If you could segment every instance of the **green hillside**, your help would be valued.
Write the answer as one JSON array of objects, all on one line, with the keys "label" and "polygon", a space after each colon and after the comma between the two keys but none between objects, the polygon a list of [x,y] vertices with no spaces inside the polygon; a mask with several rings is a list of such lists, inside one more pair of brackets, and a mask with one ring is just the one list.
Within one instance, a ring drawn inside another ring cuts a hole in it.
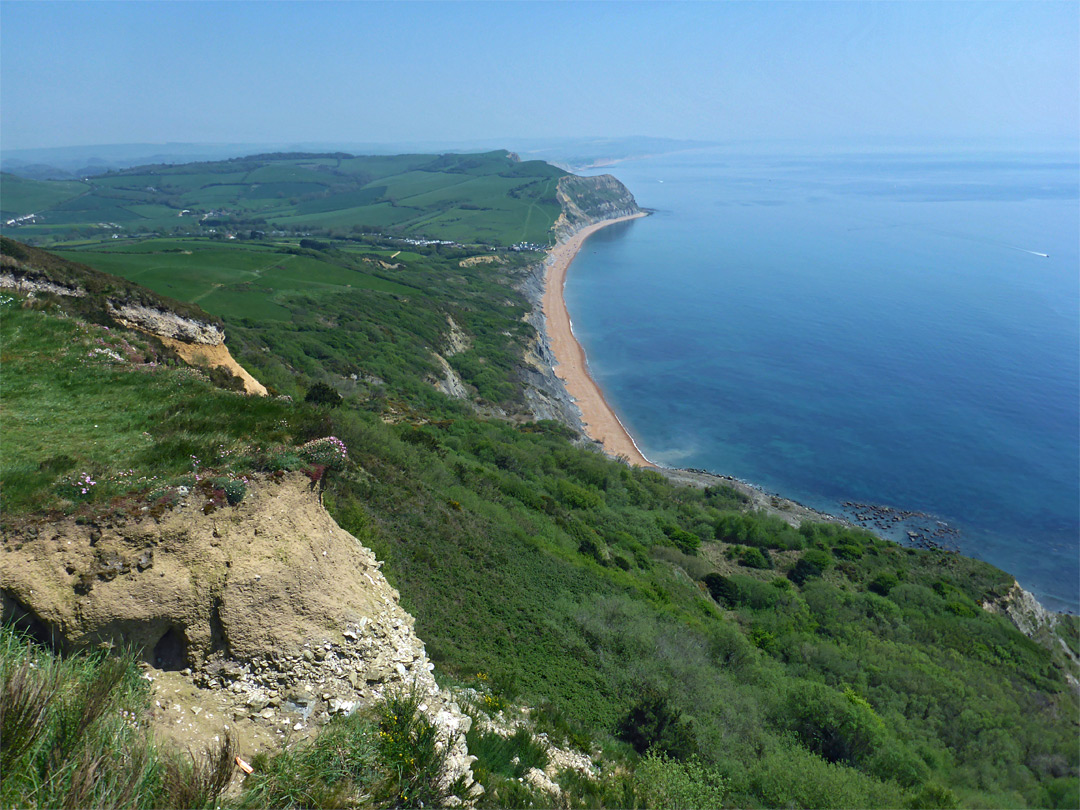
[{"label": "green hillside", "polygon": [[[450,345],[448,314],[465,331],[470,348],[450,357],[477,401],[513,410],[522,403],[516,368],[533,334],[520,320],[526,305],[507,283],[524,272],[524,264],[460,266],[459,253],[427,245],[397,256],[375,244],[302,247],[159,241],[79,254],[79,258],[173,290],[223,316],[233,350],[258,377],[293,400],[241,398],[184,369],[149,365],[155,350],[137,336],[83,322],[67,301],[6,295],[0,304],[4,359],[3,519],[9,532],[45,509],[96,515],[158,501],[198,471],[223,482],[290,463],[289,447],[331,433],[348,445],[349,467],[332,476],[324,501],[339,523],[376,551],[446,683],[484,688],[495,702],[533,705],[535,729],[572,744],[597,747],[606,775],[593,781],[565,775],[569,806],[658,806],[634,772],[672,780],[674,761],[703,767],[729,807],[1075,807],[1078,799],[1077,700],[1062,656],[1036,644],[981,604],[1005,594],[1013,579],[988,564],[948,553],[903,548],[862,531],[808,522],[799,527],[747,510],[744,497],[723,485],[704,490],[675,486],[656,472],[626,467],[583,447],[563,425],[482,417],[470,402],[445,397],[431,386],[432,353]],[[544,805],[546,799],[515,782],[498,746],[475,740],[490,806]],[[337,408],[302,401],[316,383],[328,384],[344,397]],[[83,472],[98,482],[84,494],[76,486]],[[673,760],[641,759],[650,746]],[[1062,637],[1077,648],[1075,621]]]},{"label": "green hillside", "polygon": [[5,222],[13,218],[46,211],[87,192],[91,189],[90,185],[75,181],[44,181],[34,180],[3,172],[0,176],[0,217]]},{"label": "green hillside", "polygon": [[34,181],[5,175],[0,191],[5,220],[27,213],[38,214],[33,223],[18,226],[21,237],[48,241],[105,233],[204,236],[258,230],[348,235],[370,231],[461,242],[512,245],[521,241],[548,244],[550,228],[561,211],[555,197],[556,182],[567,173],[541,161],[521,162],[505,151],[473,155],[413,155],[357,157],[345,154],[272,154],[216,162],[138,167],[87,178],[85,182]]}]

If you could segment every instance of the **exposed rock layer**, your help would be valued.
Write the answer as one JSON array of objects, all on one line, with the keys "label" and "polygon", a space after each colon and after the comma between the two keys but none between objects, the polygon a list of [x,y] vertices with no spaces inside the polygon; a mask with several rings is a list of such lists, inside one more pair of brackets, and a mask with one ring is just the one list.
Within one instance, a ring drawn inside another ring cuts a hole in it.
[{"label": "exposed rock layer", "polygon": [[224,368],[243,382],[245,393],[266,396],[270,393],[266,388],[234,359],[225,344],[210,345],[201,343],[192,343],[159,335],[156,335],[165,345],[173,349],[189,365]]},{"label": "exposed rock layer", "polygon": [[567,175],[559,179],[556,197],[563,211],[552,228],[560,241],[564,241],[585,226],[604,220],[613,219],[642,213],[630,191],[612,175],[603,175],[591,177],[581,177],[574,175]]},{"label": "exposed rock layer", "polygon": [[306,476],[298,473],[254,480],[241,504],[204,514],[202,499],[193,493],[162,515],[84,524],[68,519],[3,537],[0,571],[5,619],[15,619],[64,650],[102,646],[131,648],[152,667],[168,671],[191,670],[195,683],[235,696],[234,712],[271,723],[287,711],[301,724],[324,721],[381,698],[390,688],[416,689],[451,753],[452,777],[466,774],[470,763],[463,738],[471,722],[434,682],[424,646],[413,631],[414,619],[398,605],[398,594],[385,579],[373,554],[337,525],[322,507]]},{"label": "exposed rock layer", "polygon": [[73,297],[85,297],[87,293],[81,289],[58,284],[42,278],[36,278],[23,274],[16,275],[10,272],[0,273],[0,288],[13,289],[19,292],[28,293],[43,293]]},{"label": "exposed rock layer", "polygon": [[[234,359],[225,343],[225,332],[216,324],[185,316],[161,307],[129,302],[107,297],[104,301],[105,311],[121,325],[152,335],[174,350],[186,363],[206,367],[222,367],[243,381],[245,393],[266,396],[268,390]],[[58,283],[13,260],[8,256],[3,256],[4,264],[11,269],[0,274],[0,287],[32,294],[37,293],[79,298],[85,298],[89,293],[80,287]]]},{"label": "exposed rock layer", "polygon": [[141,305],[134,305],[110,299],[108,304],[111,315],[126,326],[133,326],[157,335],[188,343],[216,346],[223,344],[225,337],[224,333],[218,326],[183,317],[175,313],[158,308]]}]

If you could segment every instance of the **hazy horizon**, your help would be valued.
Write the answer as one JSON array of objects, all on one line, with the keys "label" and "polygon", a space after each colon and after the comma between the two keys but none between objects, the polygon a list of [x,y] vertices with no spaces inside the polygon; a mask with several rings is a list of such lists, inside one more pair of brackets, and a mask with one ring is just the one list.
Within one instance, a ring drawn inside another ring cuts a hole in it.
[{"label": "hazy horizon", "polygon": [[4,3],[0,45],[0,148],[6,150],[123,144],[523,142],[562,138],[633,136],[714,141],[880,139],[986,140],[1009,143],[1055,140],[1072,146],[1080,132],[1080,9],[1076,3],[361,3],[24,3]]}]

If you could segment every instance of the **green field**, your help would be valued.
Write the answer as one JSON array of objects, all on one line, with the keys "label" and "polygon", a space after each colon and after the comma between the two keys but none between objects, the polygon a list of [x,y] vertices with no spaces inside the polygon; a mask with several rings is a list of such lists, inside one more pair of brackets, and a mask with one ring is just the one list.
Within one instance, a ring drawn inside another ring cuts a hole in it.
[{"label": "green field", "polygon": [[32,181],[4,176],[3,209],[7,218],[23,213],[39,213],[36,223],[9,229],[12,236],[51,244],[106,230],[146,235],[233,233],[280,230],[325,236],[372,232],[506,246],[522,241],[549,244],[551,226],[561,211],[555,198],[556,182],[567,173],[541,161],[522,162],[502,151],[471,155],[412,155],[365,157],[342,155],[267,155],[216,162],[140,167],[88,178],[85,182]]},{"label": "green field", "polygon": [[279,297],[301,292],[312,294],[338,294],[352,290],[370,290],[400,295],[415,294],[415,288],[308,256],[285,253],[272,246],[218,244],[202,240],[147,240],[132,244],[97,246],[98,250],[62,250],[56,254],[138,283],[169,297],[198,304],[208,312],[223,318],[250,318],[264,320],[289,320],[289,310],[277,303]]},{"label": "green field", "polygon": [[39,181],[4,173],[0,177],[0,215],[4,220],[45,210],[85,193],[92,187],[87,184],[76,181]]}]

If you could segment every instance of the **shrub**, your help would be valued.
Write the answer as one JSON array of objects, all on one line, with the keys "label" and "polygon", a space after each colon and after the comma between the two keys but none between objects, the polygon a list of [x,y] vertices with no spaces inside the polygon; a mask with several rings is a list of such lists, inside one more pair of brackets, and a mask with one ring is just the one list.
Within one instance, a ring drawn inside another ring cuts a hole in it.
[{"label": "shrub", "polygon": [[556,481],[556,497],[563,503],[574,508],[585,509],[599,509],[603,504],[603,500],[600,495],[584,487],[578,485],[566,479],[561,478]]},{"label": "shrub", "polygon": [[662,529],[667,536],[678,549],[684,553],[690,555],[696,554],[701,544],[701,539],[696,535],[677,526],[669,526]]},{"label": "shrub", "polygon": [[[913,810],[952,810],[960,806],[957,796],[947,788],[935,783],[929,783],[922,786],[920,790],[909,799],[907,806]],[[1060,805],[1050,805],[1050,807],[1076,807],[1076,804]]]},{"label": "shrub", "polygon": [[833,561],[830,555],[826,552],[819,549],[809,549],[802,555],[801,559],[813,565],[819,569],[819,572],[823,572],[832,567]]},{"label": "shrub", "polygon": [[720,604],[727,607],[736,607],[740,602],[738,586],[731,579],[716,573],[709,573],[702,580],[708,589],[712,597]]},{"label": "shrub", "polygon": [[797,585],[802,585],[809,579],[822,576],[822,569],[817,565],[804,557],[797,561],[795,565],[787,575],[789,579]]},{"label": "shrub", "polygon": [[798,685],[789,695],[785,712],[787,723],[805,747],[828,761],[856,766],[867,761],[877,748],[882,735],[883,723],[866,701],[848,688],[842,695],[827,687],[819,684]]},{"label": "shrub", "polygon": [[240,503],[246,495],[246,485],[242,480],[230,479],[223,484],[222,488],[225,493],[228,503],[234,506]]},{"label": "shrub", "polygon": [[757,569],[768,569],[772,568],[772,562],[767,551],[754,547],[748,547],[740,553],[739,564],[746,567]]},{"label": "shrub", "polygon": [[581,530],[578,549],[580,554],[590,557],[600,564],[605,566],[607,563],[606,548],[601,540],[592,531],[586,527]]},{"label": "shrub", "polygon": [[696,737],[690,724],[680,716],[678,712],[670,706],[666,697],[652,687],[648,687],[641,698],[634,705],[618,725],[618,736],[627,742],[640,754],[653,750],[678,759],[684,759],[694,754],[697,749]]},{"label": "shrub", "polygon": [[656,808],[721,808],[727,788],[727,783],[717,770],[707,767],[695,756],[685,761],[675,761],[663,754],[654,751],[648,753],[638,766],[635,775],[635,788],[645,807]]},{"label": "shrub", "polygon": [[339,406],[343,401],[341,395],[332,387],[326,383],[318,382],[311,386],[308,390],[305,396],[305,402],[318,406],[325,406],[329,408],[334,408]]},{"label": "shrub", "polygon": [[451,795],[461,792],[461,784],[448,785],[445,781],[447,752],[437,743],[437,729],[426,716],[419,711],[419,694],[398,692],[390,695],[378,709],[378,726],[377,747],[383,766],[388,773],[377,791],[377,797],[393,806],[416,807],[444,807]]},{"label": "shrub", "polygon": [[329,436],[312,440],[301,446],[298,450],[300,456],[309,463],[323,466],[328,469],[339,470],[344,468],[348,456],[347,449],[343,441],[333,436]]},{"label": "shrub", "polygon": [[839,559],[852,561],[860,559],[864,553],[864,547],[855,543],[849,542],[837,546],[832,549],[833,555]]},{"label": "shrub", "polygon": [[231,371],[223,366],[212,366],[207,370],[207,374],[210,381],[214,386],[226,390],[241,392],[245,391],[245,387],[243,379],[238,376],[233,375]]},{"label": "shrub", "polygon": [[897,585],[899,581],[895,574],[888,571],[880,573],[871,580],[867,586],[869,590],[882,596],[887,596],[890,590]]}]

